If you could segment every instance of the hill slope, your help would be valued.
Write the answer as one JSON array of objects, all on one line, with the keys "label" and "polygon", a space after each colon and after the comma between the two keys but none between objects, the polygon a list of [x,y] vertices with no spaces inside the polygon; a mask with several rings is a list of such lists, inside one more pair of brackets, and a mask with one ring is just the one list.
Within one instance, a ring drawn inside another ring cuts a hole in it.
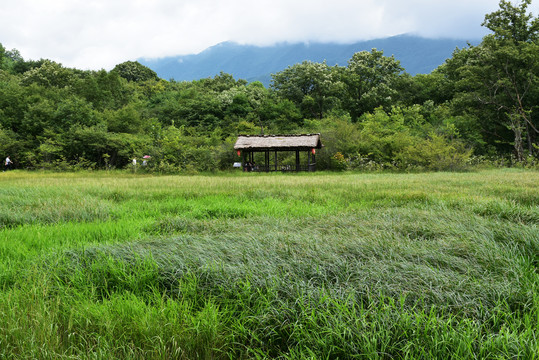
[{"label": "hill slope", "polygon": [[400,62],[407,72],[413,75],[420,73],[429,73],[451,56],[456,47],[467,47],[467,40],[449,39],[430,39],[407,35],[401,35],[388,38],[358,42],[351,44],[321,43],[283,43],[272,46],[262,47],[250,45],[241,45],[231,42],[224,42],[209,48],[198,54],[182,56],[177,56],[154,59],[138,59],[141,63],[156,71],[159,76],[165,79],[174,79],[178,81],[189,81],[213,76],[222,72],[231,74],[237,79],[241,78],[250,81],[261,81],[266,85],[270,84],[271,74],[280,71],[291,65],[307,60],[318,62],[326,60],[329,65],[338,65],[345,66],[353,54],[360,51],[375,48],[382,50],[386,56],[394,55]]}]

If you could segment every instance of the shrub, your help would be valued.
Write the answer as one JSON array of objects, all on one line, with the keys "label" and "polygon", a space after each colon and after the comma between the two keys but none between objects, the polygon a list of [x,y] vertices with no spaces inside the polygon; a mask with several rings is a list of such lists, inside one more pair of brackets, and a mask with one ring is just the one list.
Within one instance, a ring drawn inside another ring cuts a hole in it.
[{"label": "shrub", "polygon": [[472,154],[472,150],[468,149],[460,142],[456,140],[450,141],[443,136],[431,133],[428,139],[420,141],[414,145],[408,146],[400,153],[395,157],[401,167],[407,167],[409,166],[418,167],[430,170],[460,170],[465,168]]}]

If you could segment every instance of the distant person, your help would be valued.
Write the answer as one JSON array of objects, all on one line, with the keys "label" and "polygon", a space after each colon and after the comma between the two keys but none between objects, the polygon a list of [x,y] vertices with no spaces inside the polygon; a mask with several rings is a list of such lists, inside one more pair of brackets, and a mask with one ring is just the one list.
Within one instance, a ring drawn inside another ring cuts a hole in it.
[{"label": "distant person", "polygon": [[5,160],[5,169],[4,171],[10,170],[12,166],[12,162],[10,158],[10,156],[7,156]]}]

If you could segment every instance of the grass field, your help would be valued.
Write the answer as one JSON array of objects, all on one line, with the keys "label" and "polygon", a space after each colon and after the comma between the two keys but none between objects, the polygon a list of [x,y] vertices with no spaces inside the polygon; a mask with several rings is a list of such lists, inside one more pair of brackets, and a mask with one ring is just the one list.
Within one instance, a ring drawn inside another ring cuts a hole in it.
[{"label": "grass field", "polygon": [[14,171],[0,174],[0,359],[232,359],[271,358],[294,359],[474,359],[539,359],[539,172],[506,169],[466,173],[390,174],[325,173],[285,174],[235,174],[188,176],[138,176],[122,173],[31,173]]}]

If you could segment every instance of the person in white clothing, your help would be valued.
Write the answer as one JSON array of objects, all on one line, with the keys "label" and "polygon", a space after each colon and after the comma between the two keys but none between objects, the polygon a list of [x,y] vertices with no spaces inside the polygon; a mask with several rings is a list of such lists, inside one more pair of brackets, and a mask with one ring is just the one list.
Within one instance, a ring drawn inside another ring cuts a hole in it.
[{"label": "person in white clothing", "polygon": [[5,170],[3,171],[9,170],[11,169],[12,163],[12,162],[9,156],[7,156],[5,160]]}]

